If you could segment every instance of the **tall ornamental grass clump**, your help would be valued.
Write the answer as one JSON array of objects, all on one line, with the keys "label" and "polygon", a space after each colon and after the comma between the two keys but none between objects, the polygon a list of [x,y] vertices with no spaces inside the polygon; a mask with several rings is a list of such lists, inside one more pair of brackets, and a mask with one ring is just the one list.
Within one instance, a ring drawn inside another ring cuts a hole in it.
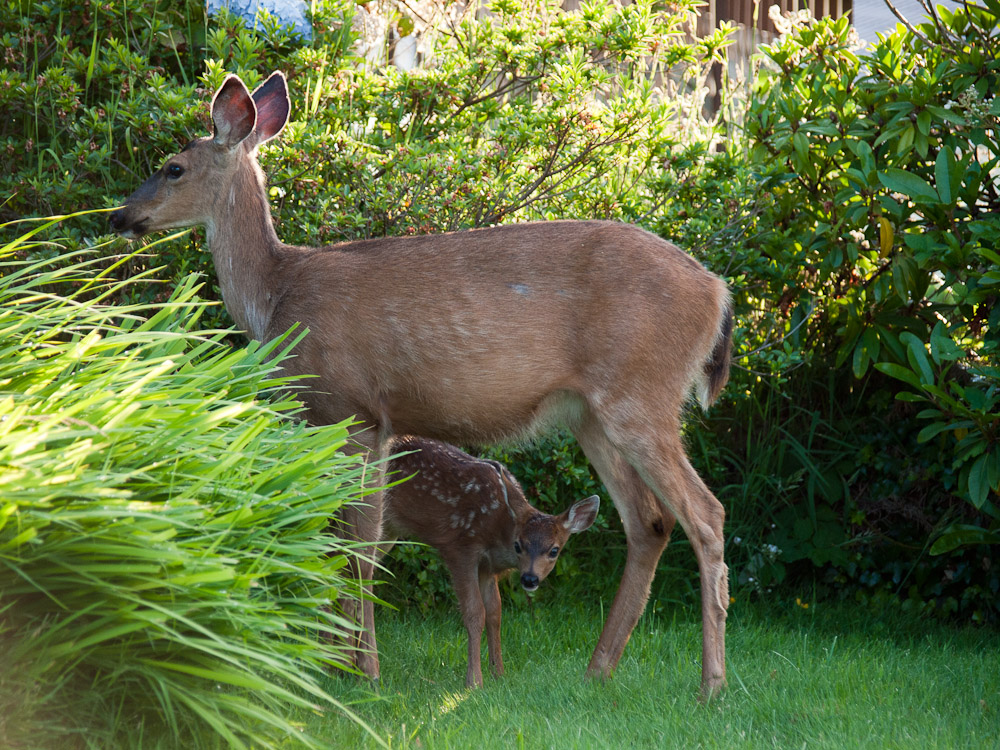
[{"label": "tall ornamental grass clump", "polygon": [[91,746],[153,745],[153,737],[172,747],[325,746],[292,725],[287,715],[345,709],[324,687],[324,674],[337,654],[323,635],[350,627],[329,606],[334,598],[359,596],[359,587],[342,574],[352,550],[326,532],[331,515],[346,502],[360,500],[364,465],[339,451],[349,436],[345,424],[314,428],[298,420],[291,382],[275,375],[274,364],[293,339],[235,349],[224,343],[227,331],[198,329],[207,304],[196,297],[198,283],[190,276],[158,307],[104,304],[125,282],[109,282],[114,264],[83,251],[59,264],[33,259],[35,229],[0,247],[0,641],[5,660],[0,680],[0,738],[5,746],[38,746],[62,731],[61,747],[77,734]]}]

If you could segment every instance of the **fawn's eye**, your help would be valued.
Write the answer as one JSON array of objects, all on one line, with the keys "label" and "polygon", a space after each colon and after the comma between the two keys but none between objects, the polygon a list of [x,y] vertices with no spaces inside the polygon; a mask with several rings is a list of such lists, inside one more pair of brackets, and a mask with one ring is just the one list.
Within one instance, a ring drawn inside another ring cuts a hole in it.
[{"label": "fawn's eye", "polygon": [[184,168],[178,164],[169,164],[166,170],[168,178],[172,179],[176,179],[180,177],[184,174]]},{"label": "fawn's eye", "polygon": [[522,549],[521,545],[519,541],[515,541],[513,547],[516,554],[520,555],[522,551]]},{"label": "fawn's eye", "polygon": [[548,555],[551,559],[557,558],[560,550],[559,546],[554,546],[549,550]]}]

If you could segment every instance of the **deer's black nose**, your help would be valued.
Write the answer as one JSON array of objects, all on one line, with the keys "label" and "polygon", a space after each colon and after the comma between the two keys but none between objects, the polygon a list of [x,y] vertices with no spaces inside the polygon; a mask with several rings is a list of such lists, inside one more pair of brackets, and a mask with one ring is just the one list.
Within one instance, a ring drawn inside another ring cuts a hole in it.
[{"label": "deer's black nose", "polygon": [[119,232],[124,228],[124,208],[120,208],[109,215],[109,222],[111,227],[114,231]]},{"label": "deer's black nose", "polygon": [[528,591],[533,591],[539,587],[539,580],[538,576],[532,573],[525,573],[521,575],[521,582],[524,589]]}]

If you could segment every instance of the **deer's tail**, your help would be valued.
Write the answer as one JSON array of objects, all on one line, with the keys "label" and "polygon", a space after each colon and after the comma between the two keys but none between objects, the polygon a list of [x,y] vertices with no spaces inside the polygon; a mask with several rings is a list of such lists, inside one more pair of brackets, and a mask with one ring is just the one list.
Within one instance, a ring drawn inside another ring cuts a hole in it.
[{"label": "deer's tail", "polygon": [[701,381],[698,396],[703,409],[707,409],[718,397],[728,380],[732,357],[731,355],[733,331],[733,313],[731,300],[727,299],[725,303],[725,307],[716,336],[715,345],[709,357],[703,365],[703,377]]}]

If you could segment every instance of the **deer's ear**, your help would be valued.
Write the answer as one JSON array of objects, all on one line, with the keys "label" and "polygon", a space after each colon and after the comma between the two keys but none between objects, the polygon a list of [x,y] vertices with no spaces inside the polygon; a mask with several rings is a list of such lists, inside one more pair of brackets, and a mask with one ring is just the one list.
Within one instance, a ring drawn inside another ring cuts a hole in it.
[{"label": "deer's ear", "polygon": [[580,533],[590,527],[595,521],[599,509],[600,499],[596,494],[576,503],[565,513],[566,517],[563,523],[565,527],[572,534]]},{"label": "deer's ear", "polygon": [[211,114],[215,129],[214,141],[218,144],[233,148],[247,138],[253,130],[257,117],[256,108],[249,92],[241,80],[236,75],[229,75],[214,96],[211,107]]},{"label": "deer's ear", "polygon": [[257,109],[256,132],[256,145],[261,144],[277,136],[285,126],[289,118],[290,110],[290,100],[285,76],[279,71],[275,71],[266,81],[253,92],[252,97]]}]

